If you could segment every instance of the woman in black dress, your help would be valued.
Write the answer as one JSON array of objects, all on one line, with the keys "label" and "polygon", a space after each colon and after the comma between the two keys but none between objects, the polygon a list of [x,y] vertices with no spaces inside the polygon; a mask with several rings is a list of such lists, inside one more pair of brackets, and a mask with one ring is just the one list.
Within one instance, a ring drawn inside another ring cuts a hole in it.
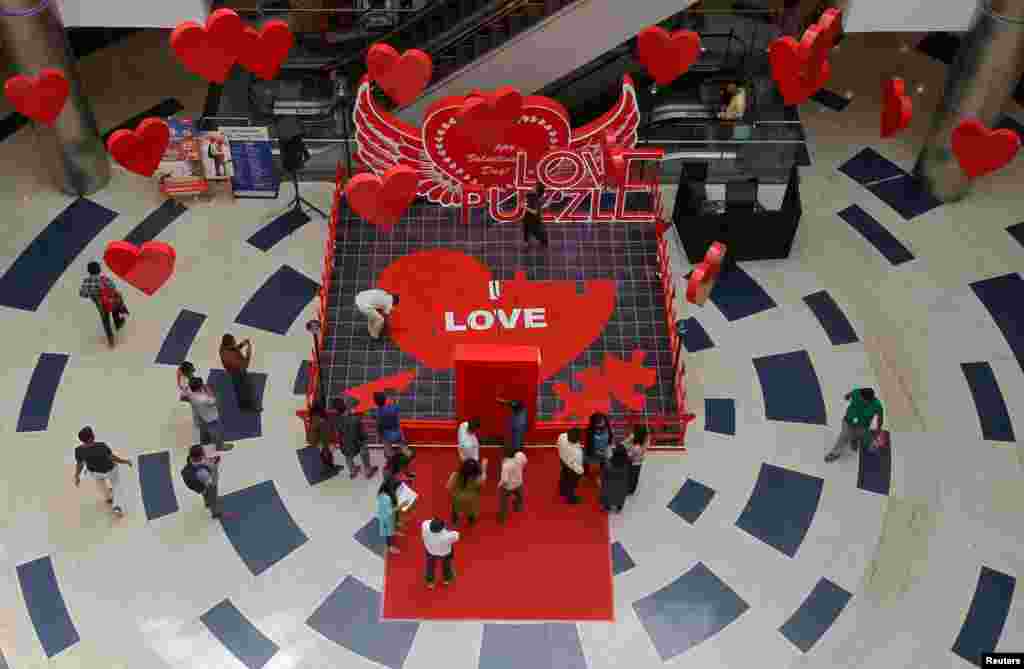
[{"label": "woman in black dress", "polygon": [[620,443],[615,449],[610,459],[602,472],[602,480],[601,501],[604,511],[610,511],[621,512],[628,493],[631,469],[631,463],[628,453]]},{"label": "woman in black dress", "polygon": [[527,197],[526,211],[523,218],[523,231],[525,244],[529,248],[531,237],[537,239],[543,248],[548,248],[548,238],[543,221],[543,199],[545,191],[544,185],[538,181],[536,188]]}]

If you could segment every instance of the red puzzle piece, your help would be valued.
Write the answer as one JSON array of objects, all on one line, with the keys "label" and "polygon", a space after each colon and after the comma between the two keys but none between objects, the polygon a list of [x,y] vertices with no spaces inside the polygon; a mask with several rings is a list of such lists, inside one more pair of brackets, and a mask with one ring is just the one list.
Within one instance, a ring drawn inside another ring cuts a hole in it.
[{"label": "red puzzle piece", "polygon": [[400,393],[405,392],[418,373],[414,368],[365,384],[344,390],[344,394],[358,401],[357,406],[349,410],[353,413],[360,413],[368,411],[375,406],[373,397],[375,393],[390,390]]},{"label": "red puzzle piece", "polygon": [[629,361],[625,361],[612,354],[606,354],[603,365],[607,385],[612,395],[621,403],[631,410],[636,411],[642,411],[646,403],[646,395],[642,392],[637,392],[636,387],[641,385],[645,390],[656,383],[656,370],[644,367],[643,363],[647,353],[640,350],[634,350]]}]

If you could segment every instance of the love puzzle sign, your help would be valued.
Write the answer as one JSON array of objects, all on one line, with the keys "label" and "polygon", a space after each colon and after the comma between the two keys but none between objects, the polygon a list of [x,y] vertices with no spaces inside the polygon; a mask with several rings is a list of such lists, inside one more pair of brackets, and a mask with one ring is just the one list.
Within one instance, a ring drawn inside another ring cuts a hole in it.
[{"label": "love puzzle sign", "polygon": [[[354,113],[358,158],[380,177],[399,165],[417,171],[417,195],[442,206],[489,207],[492,218],[505,221],[519,220],[525,212],[525,195],[540,182],[548,189],[546,206],[557,199],[565,203],[558,212],[544,214],[548,220],[623,220],[651,222],[656,219],[653,204],[649,211],[626,210],[626,196],[631,193],[657,194],[656,184],[639,177],[641,162],[661,160],[663,150],[636,148],[639,113],[634,83],[626,76],[618,103],[601,117],[581,128],[571,128],[567,110],[558,101],[542,96],[522,96],[510,87],[443,98],[428,107],[421,127],[413,126],[382,110],[374,100],[369,78],[360,83]],[[614,192],[614,204],[602,210],[602,193]]]}]

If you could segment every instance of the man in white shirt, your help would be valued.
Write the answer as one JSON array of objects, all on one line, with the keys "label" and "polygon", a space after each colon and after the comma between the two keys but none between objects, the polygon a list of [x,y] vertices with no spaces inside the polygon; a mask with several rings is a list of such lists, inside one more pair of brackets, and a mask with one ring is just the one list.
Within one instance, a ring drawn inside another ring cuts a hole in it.
[{"label": "man in white shirt", "polygon": [[505,454],[501,468],[501,475],[499,483],[499,510],[498,519],[499,523],[503,523],[506,515],[508,497],[514,497],[513,507],[516,512],[522,512],[523,496],[523,470],[527,462],[527,457],[521,450],[506,447]]},{"label": "man in white shirt", "polygon": [[455,576],[452,565],[453,555],[453,544],[460,539],[460,532],[447,530],[444,521],[436,518],[422,522],[422,535],[426,552],[426,583],[428,588],[433,589],[435,585],[434,580],[435,564],[439,559],[442,564],[443,581],[444,585],[449,585]]},{"label": "man in white shirt", "polygon": [[393,295],[382,289],[369,289],[358,293],[355,299],[356,308],[368,318],[368,331],[371,338],[379,339],[386,322],[385,318],[399,302],[399,295]]},{"label": "man in white shirt", "polygon": [[460,458],[460,462],[470,459],[480,462],[479,452],[480,446],[477,433],[480,425],[479,418],[471,418],[470,420],[460,423],[458,427],[458,453]]},{"label": "man in white shirt", "polygon": [[576,504],[580,501],[576,494],[576,487],[583,473],[583,462],[582,431],[578,428],[572,428],[567,432],[560,435],[557,443],[561,468],[559,483],[559,493],[569,504]]},{"label": "man in white shirt", "polygon": [[193,377],[189,380],[187,389],[182,388],[182,395],[190,404],[195,414],[201,422],[200,431],[202,444],[207,444],[212,440],[216,446],[216,451],[222,452],[232,450],[224,442],[224,435],[216,399],[211,389],[203,384],[203,380],[197,377]]}]

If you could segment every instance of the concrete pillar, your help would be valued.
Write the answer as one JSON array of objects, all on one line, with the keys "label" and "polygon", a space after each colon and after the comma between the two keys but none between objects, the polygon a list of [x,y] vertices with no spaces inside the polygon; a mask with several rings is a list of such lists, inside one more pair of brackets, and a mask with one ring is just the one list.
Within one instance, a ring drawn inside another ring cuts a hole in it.
[{"label": "concrete pillar", "polygon": [[949,68],[943,97],[933,119],[931,128],[914,169],[914,174],[920,178],[928,190],[941,201],[955,201],[965,196],[970,191],[970,181],[959,167],[951,148],[951,133],[964,116],[973,116],[990,127],[997,121],[1020,76],[1024,62],[1024,0],[980,0],[975,16],[967,32],[963,35],[960,49],[953,63]]},{"label": "concrete pillar", "polygon": [[43,160],[50,165],[58,188],[69,195],[80,196],[92,194],[106,186],[110,179],[110,165],[91,108],[82,93],[72,54],[66,39],[63,25],[54,0],[0,0],[0,42],[17,73],[36,76],[41,69],[50,67],[62,70],[70,82],[70,92],[66,105],[52,128],[39,128]]}]

